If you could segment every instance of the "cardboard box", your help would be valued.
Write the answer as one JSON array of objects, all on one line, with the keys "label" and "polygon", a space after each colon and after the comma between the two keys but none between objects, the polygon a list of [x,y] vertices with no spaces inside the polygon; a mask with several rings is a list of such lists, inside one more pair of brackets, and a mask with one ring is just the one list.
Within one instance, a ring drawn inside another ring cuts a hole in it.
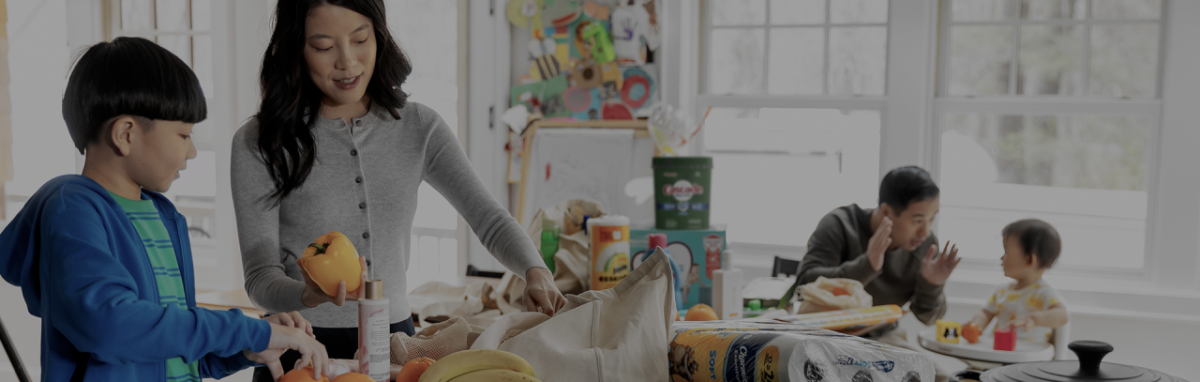
[{"label": "cardboard box", "polygon": [[663,233],[667,235],[668,253],[680,268],[681,278],[684,282],[677,290],[676,307],[682,311],[698,303],[702,303],[712,306],[712,288],[713,284],[712,272],[721,268],[722,254],[727,247],[725,227],[713,226],[708,230],[660,230],[642,226],[644,227],[631,227],[630,236],[630,250],[633,254],[633,265],[634,269],[644,261],[647,255],[648,235],[654,233]]}]

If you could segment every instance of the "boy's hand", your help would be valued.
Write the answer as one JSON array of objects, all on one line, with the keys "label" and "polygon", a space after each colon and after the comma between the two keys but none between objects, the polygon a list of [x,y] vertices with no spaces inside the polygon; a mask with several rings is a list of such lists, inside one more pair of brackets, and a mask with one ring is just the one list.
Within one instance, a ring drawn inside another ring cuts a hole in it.
[{"label": "boy's hand", "polygon": [[254,353],[243,350],[246,357],[252,361],[266,365],[271,372],[273,379],[277,380],[284,374],[278,358],[287,350],[295,350],[301,353],[301,359],[297,362],[296,367],[300,368],[311,365],[314,371],[314,380],[320,380],[322,375],[328,370],[329,358],[324,345],[318,342],[302,330],[271,323],[271,335],[268,349],[262,352]]},{"label": "boy's hand", "polygon": [[348,292],[344,281],[339,283],[337,296],[328,296],[313,279],[309,276],[305,270],[301,267],[302,274],[304,278],[306,286],[302,294],[302,303],[306,306],[311,308],[327,302],[332,302],[338,306],[343,306],[346,300],[355,301],[360,299],[365,291],[365,283],[368,274],[367,269],[366,258],[362,256],[358,256],[363,272],[360,278],[361,282],[359,288],[352,292]]},{"label": "boy's hand", "polygon": [[264,320],[270,322],[270,323],[302,330],[307,334],[315,338],[311,323],[304,318],[297,312],[289,312],[279,313],[264,317]]},{"label": "boy's hand", "polygon": [[246,348],[243,352],[244,356],[251,361],[256,363],[266,365],[272,376],[272,380],[278,381],[284,374],[279,358],[285,353],[287,349],[267,349],[262,352],[256,353],[251,352]]},{"label": "boy's hand", "polygon": [[[271,373],[274,380],[278,380],[284,373],[278,359],[285,353],[287,349],[268,349],[258,353],[254,353],[247,350],[242,351],[248,360],[265,365]],[[310,337],[315,338],[313,332],[311,323],[304,318],[297,312],[283,312],[264,317],[264,320],[274,325],[301,330]]]},{"label": "boy's hand", "polygon": [[884,256],[892,242],[890,235],[892,231],[892,222],[890,218],[884,217],[878,228],[869,240],[867,252],[868,260],[875,271],[879,271],[882,267],[884,262]]}]

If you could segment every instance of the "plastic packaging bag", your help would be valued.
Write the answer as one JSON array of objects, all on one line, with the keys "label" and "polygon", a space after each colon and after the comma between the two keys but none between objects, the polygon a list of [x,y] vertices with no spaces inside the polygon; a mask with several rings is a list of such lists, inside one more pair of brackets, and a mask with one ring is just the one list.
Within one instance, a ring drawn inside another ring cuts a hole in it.
[{"label": "plastic packaging bag", "polygon": [[853,381],[858,382],[909,382],[932,381],[936,378],[934,366],[927,356],[909,350],[834,332],[795,324],[773,323],[765,321],[726,321],[722,322],[678,322],[672,326],[673,337],[669,352],[671,382],[775,381],[788,382]]},{"label": "plastic packaging bag", "polygon": [[873,300],[871,295],[867,293],[860,282],[850,279],[832,279],[820,277],[815,281],[799,287],[801,303],[799,307],[798,313],[808,313],[871,307]]}]

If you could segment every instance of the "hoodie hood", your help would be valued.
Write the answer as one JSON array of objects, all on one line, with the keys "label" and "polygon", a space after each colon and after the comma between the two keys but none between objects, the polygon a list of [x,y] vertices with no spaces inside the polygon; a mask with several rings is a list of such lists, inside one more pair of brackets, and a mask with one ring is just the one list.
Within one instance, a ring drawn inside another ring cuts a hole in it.
[{"label": "hoodie hood", "polygon": [[[100,210],[121,211],[120,207],[102,186],[90,178],[79,175],[63,175],[50,180],[32,195],[21,210],[0,234],[0,277],[10,284],[21,287],[23,296],[30,314],[40,317],[42,303],[40,289],[39,261],[40,257],[40,242],[43,211],[65,207],[63,201],[66,196],[88,198]],[[142,199],[153,200],[160,213],[175,213],[173,205],[160,194],[143,190]]]}]

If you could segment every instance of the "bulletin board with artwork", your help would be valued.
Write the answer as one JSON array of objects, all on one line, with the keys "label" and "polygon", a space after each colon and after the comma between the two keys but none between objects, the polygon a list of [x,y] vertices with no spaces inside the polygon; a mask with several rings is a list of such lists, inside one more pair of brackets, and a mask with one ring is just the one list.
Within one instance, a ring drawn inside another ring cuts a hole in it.
[{"label": "bulletin board with artwork", "polygon": [[507,7],[507,15],[516,32],[529,34],[528,55],[529,69],[511,89],[511,106],[524,105],[530,114],[551,120],[595,121],[600,120],[633,120],[649,116],[660,101],[658,80],[659,70],[655,56],[661,45],[655,0],[509,0]]}]

